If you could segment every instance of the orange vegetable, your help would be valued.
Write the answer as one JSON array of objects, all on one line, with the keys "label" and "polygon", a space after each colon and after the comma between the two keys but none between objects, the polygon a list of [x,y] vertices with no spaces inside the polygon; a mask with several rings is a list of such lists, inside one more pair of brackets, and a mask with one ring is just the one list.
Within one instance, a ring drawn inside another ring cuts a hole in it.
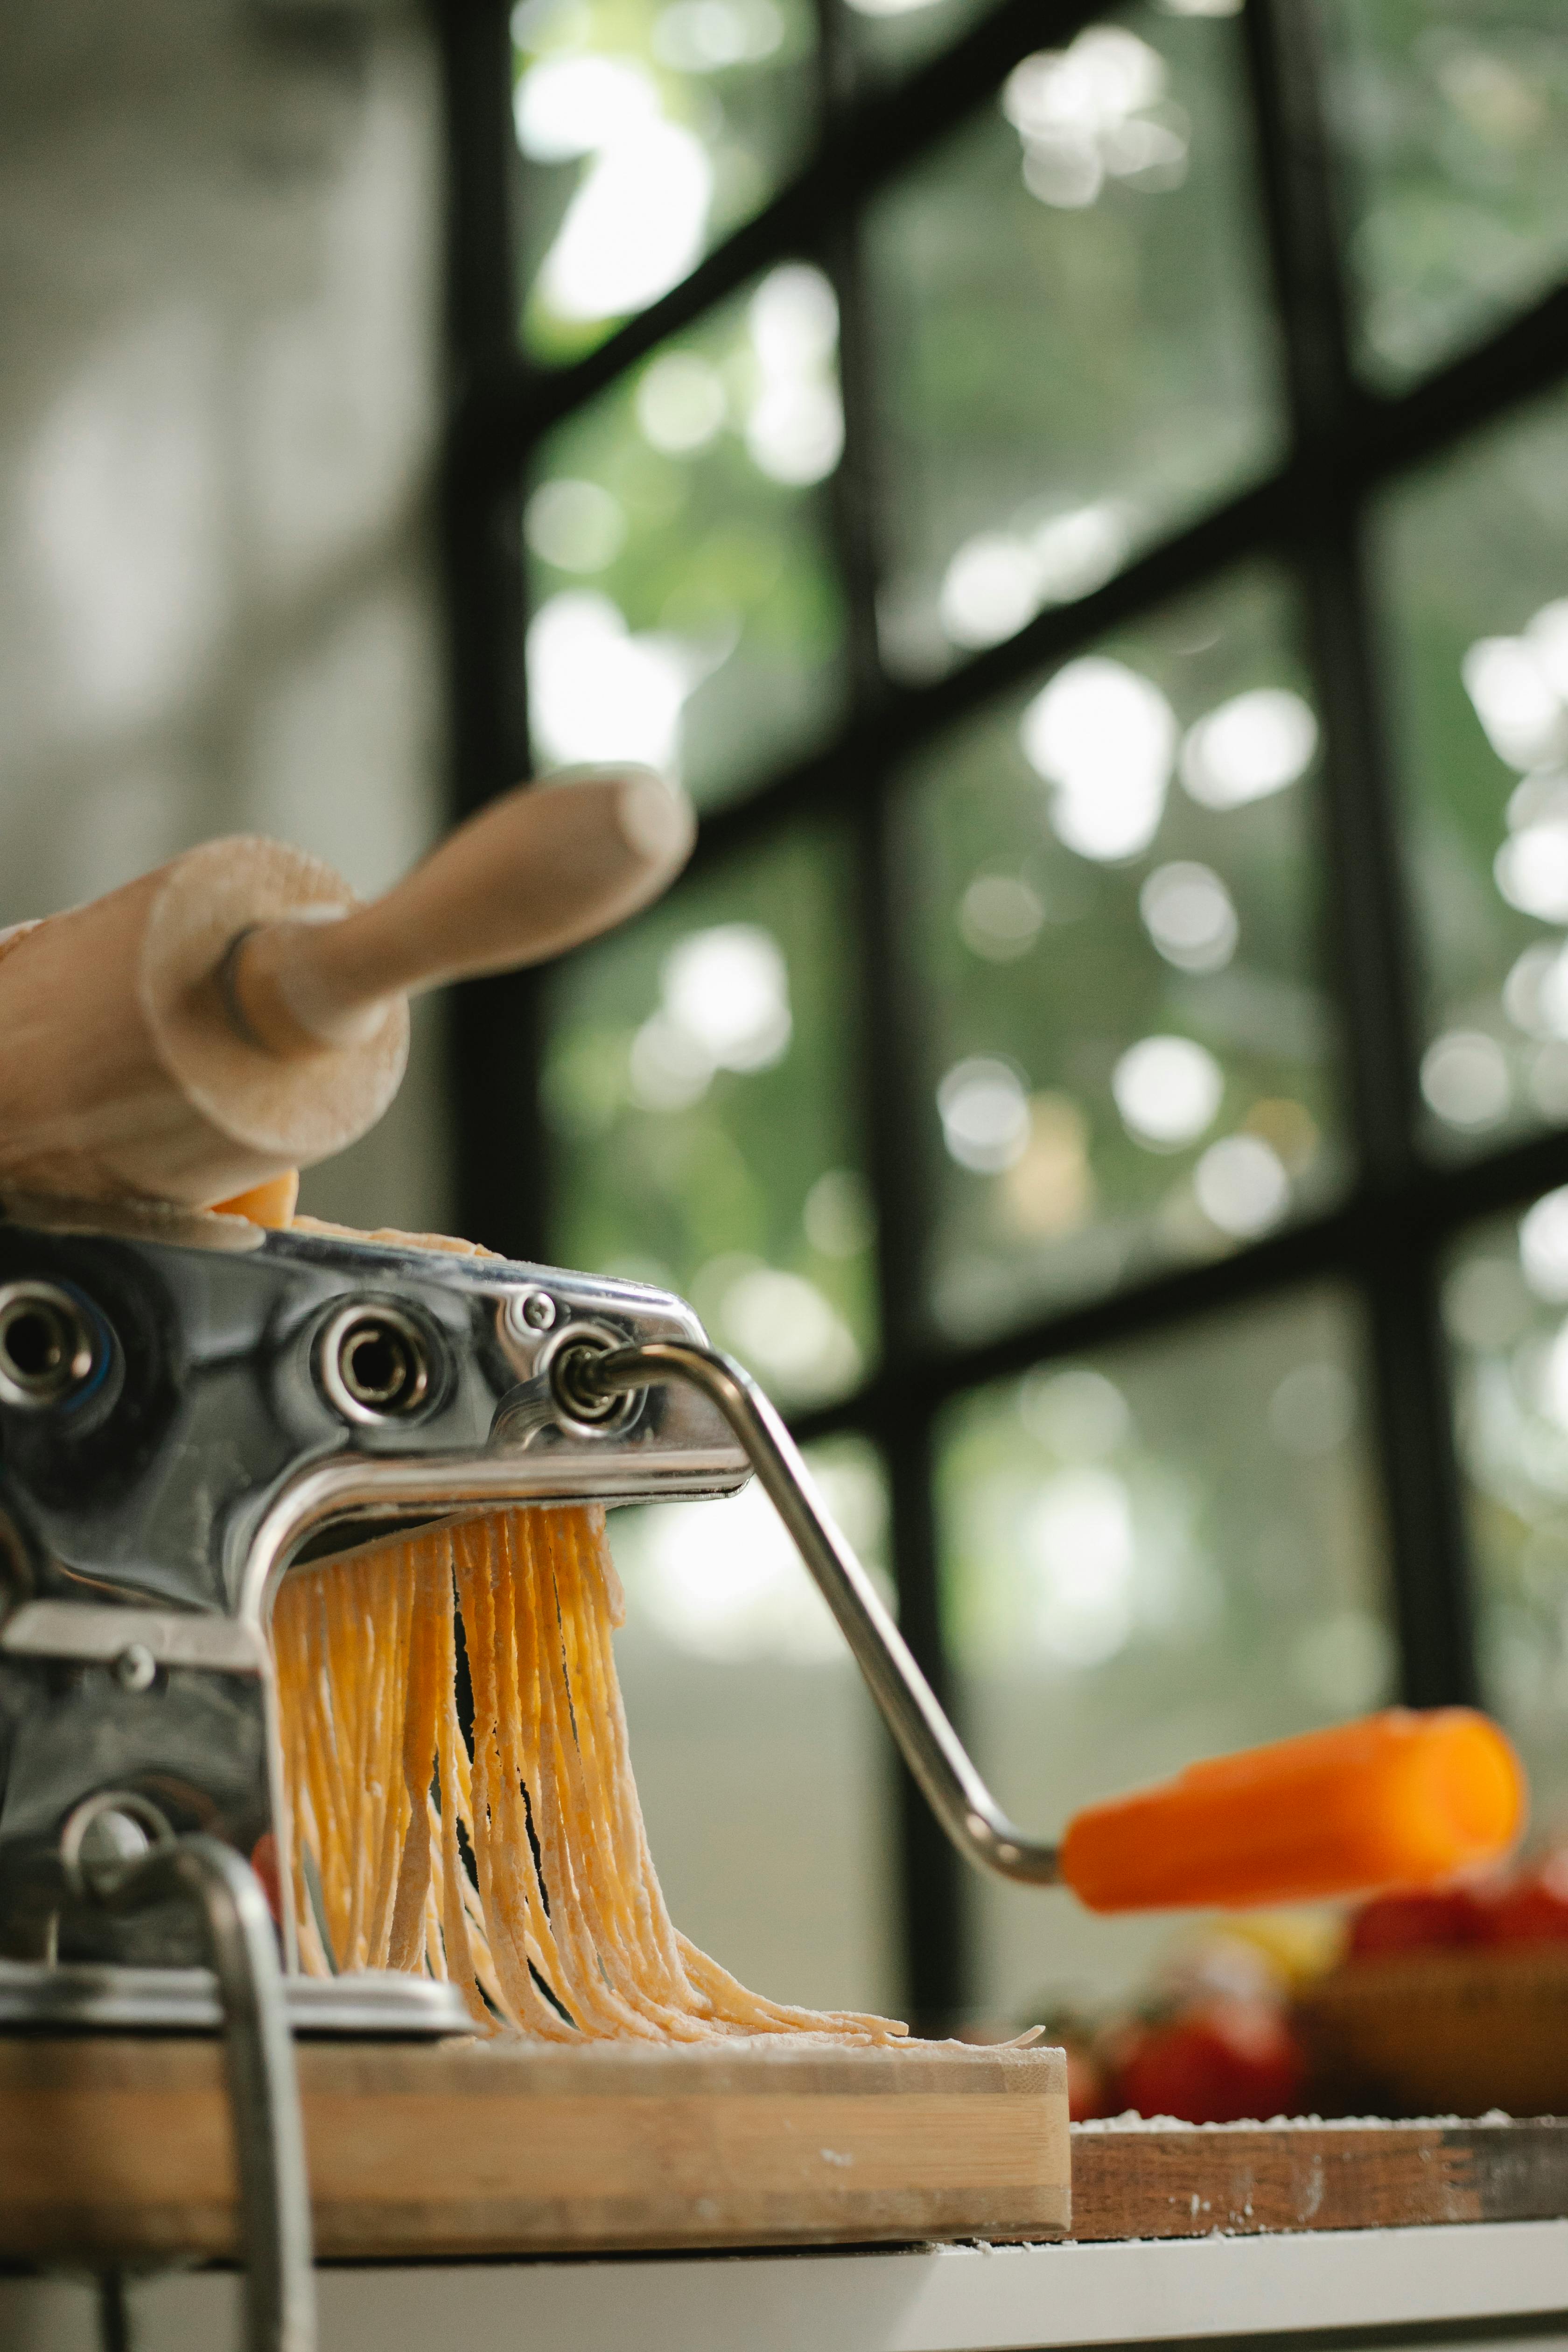
[{"label": "orange vegetable", "polygon": [[1474,1711],[1454,1707],[1421,1714],[1396,1708],[1350,1725],[1194,1765],[1167,1783],[1085,1810],[1069,1823],[1061,1849],[1061,1876],[1089,1908],[1102,1911],[1215,1905],[1239,1906],[1312,1899],[1382,1886],[1430,1885],[1505,1853],[1522,1827],[1526,1804],[1525,1777],[1514,1750],[1499,1727]]}]

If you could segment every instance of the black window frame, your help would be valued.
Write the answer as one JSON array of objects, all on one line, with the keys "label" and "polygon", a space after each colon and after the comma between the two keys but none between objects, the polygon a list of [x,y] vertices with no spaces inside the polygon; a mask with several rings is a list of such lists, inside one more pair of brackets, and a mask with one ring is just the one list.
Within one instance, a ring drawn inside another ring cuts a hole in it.
[{"label": "black window frame", "polygon": [[[1403,1696],[1415,1706],[1475,1701],[1479,1692],[1472,1590],[1438,1290],[1443,1258],[1464,1227],[1568,1181],[1568,1130],[1542,1134],[1450,1166],[1435,1163],[1420,1146],[1416,972],[1378,630],[1366,578],[1367,512],[1383,488],[1562,378],[1568,368],[1568,288],[1558,289],[1398,396],[1368,391],[1352,367],[1336,168],[1327,123],[1321,0],[1246,0],[1240,15],[1254,147],[1288,401],[1289,441],[1275,469],[1163,540],[1102,586],[921,688],[894,683],[880,667],[875,624],[872,369],[859,260],[859,224],[869,198],[987,101],[1020,58],[1062,45],[1105,10],[1068,0],[1006,0],[894,89],[858,89],[841,0],[818,0],[821,138],[801,172],[671,291],[575,363],[546,372],[521,353],[514,235],[520,173],[511,121],[510,10],[494,0],[447,0],[441,15],[447,139],[447,417],[439,514],[447,610],[453,813],[462,816],[528,772],[521,484],[538,442],[647,354],[775,261],[805,257],[826,269],[839,300],[847,448],[833,484],[834,530],[849,617],[850,713],[832,745],[706,818],[691,871],[700,876],[801,819],[832,811],[854,835],[861,985],[861,1091],[878,1230],[880,1360],[852,1397],[795,1420],[801,1439],[863,1432],[886,1463],[901,1623],[939,1696],[951,1705],[952,1678],[943,1644],[932,1493],[933,1423],[949,1400],[1004,1375],[1327,1278],[1352,1288],[1367,1314],[1374,1452],[1384,1494]],[[1270,558],[1300,584],[1323,741],[1321,825],[1355,1174],[1336,1205],[1214,1261],[1164,1272],[976,1345],[936,1344],[916,1304],[928,1205],[919,1192],[926,1106],[897,974],[889,815],[899,762],[914,748],[1004,692],[1242,560]],[[460,1229],[516,1257],[549,1256],[548,1147],[537,1100],[544,1008],[538,981],[528,975],[469,984],[451,1001],[447,1063]],[[900,1766],[899,1826],[905,2001],[917,2027],[944,2031],[970,2000],[973,1916],[966,1874]]]}]

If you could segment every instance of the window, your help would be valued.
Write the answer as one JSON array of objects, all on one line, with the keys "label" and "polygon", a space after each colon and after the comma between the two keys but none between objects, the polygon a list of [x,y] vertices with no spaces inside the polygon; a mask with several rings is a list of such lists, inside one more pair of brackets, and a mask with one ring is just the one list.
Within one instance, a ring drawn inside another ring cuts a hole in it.
[{"label": "window", "polygon": [[[1166,0],[1100,13],[1031,0],[531,0],[451,15],[455,409],[446,512],[460,799],[468,806],[535,763],[629,755],[678,764],[705,815],[692,869],[660,908],[545,976],[463,991],[452,1031],[468,1222],[496,1246],[673,1284],[784,1404],[1005,1802],[1044,1831],[1089,1795],[1384,1701],[1485,1698],[1521,1737],[1552,1802],[1568,1696],[1568,428],[1563,373],[1568,84],[1553,0]],[[897,1770],[796,1567],[750,1499],[621,1528],[633,1735],[678,1908],[742,1965],[822,2000],[898,2000],[927,2027],[1139,1967],[1152,1932],[969,1877]]]}]

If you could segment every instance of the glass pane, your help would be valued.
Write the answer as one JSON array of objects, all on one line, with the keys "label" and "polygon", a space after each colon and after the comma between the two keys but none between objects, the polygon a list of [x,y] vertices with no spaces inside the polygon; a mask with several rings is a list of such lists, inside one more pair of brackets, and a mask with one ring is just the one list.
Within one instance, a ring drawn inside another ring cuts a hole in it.
[{"label": "glass pane", "polygon": [[722,234],[756,213],[804,159],[816,127],[816,15],[810,0],[522,0],[513,14],[516,131],[522,160],[521,335],[531,352],[550,363],[570,360],[595,344],[621,320],[640,311],[684,278]]},{"label": "glass pane", "polygon": [[827,279],[805,264],[784,264],[631,373],[544,442],[524,517],[533,611],[527,646],[531,723],[539,764],[630,757],[680,772],[700,803],[720,803],[826,738],[844,707],[844,614],[830,551],[825,480],[837,464],[843,432],[837,373],[837,311]]},{"label": "glass pane", "polygon": [[1007,637],[1041,606],[1067,602],[1116,572],[1132,551],[1259,472],[1279,444],[1273,337],[1265,301],[1236,26],[1134,10],[1023,60],[991,103],[874,205],[868,221],[868,283],[882,348],[878,376],[884,410],[882,637],[888,663],[907,677],[938,674],[967,650]]},{"label": "glass pane", "polygon": [[[887,2009],[897,2001],[892,1778],[884,1739],[847,1648],[765,1497],[754,1483],[732,1500],[612,1513],[608,1526],[626,1594],[628,1621],[616,1643],[634,1763],[656,1864],[677,1925],[748,1984],[776,1998],[819,2006]],[[879,1462],[863,1441],[841,1440],[809,1449],[809,1466],[861,1559],[885,1577],[886,1507]]]},{"label": "glass pane", "polygon": [[970,29],[994,4],[994,0],[845,0],[854,49],[869,81],[889,80],[922,64]]},{"label": "glass pane", "polygon": [[1478,1623],[1483,1696],[1519,1742],[1530,1775],[1536,1828],[1560,1832],[1568,1822],[1568,1192],[1557,1191],[1522,1214],[1478,1227],[1455,1252],[1445,1289],[1445,1315],[1456,1363],[1457,1423],[1478,1592]]},{"label": "glass pane", "polygon": [[[876,79],[889,79],[923,63],[967,32],[994,7],[996,0],[845,0],[858,56],[868,75]],[[1214,17],[1238,15],[1244,0],[1159,0],[1160,12],[1166,16]]]},{"label": "glass pane", "polygon": [[1272,575],[1246,572],[1114,636],[940,742],[915,762],[900,814],[921,1037],[932,1223],[925,1286],[935,1322],[954,1339],[973,1339],[1172,1262],[1221,1254],[1331,1197],[1344,1173],[1335,1040],[1319,940],[1313,770],[1317,732],[1285,589]]},{"label": "glass pane", "polygon": [[552,978],[543,1107],[552,1137],[553,1250],[563,1264],[674,1287],[691,1299],[716,1341],[739,1354],[781,1402],[819,1402],[851,1391],[875,1350],[871,1215],[852,1099],[854,1051],[847,864],[837,836],[805,826],[687,887],[626,931],[573,959]]},{"label": "glass pane", "polygon": [[[1193,1760],[1357,1715],[1388,1699],[1395,1670],[1367,1433],[1358,1318],[1342,1294],[1322,1290],[1253,1307],[980,1391],[950,1411],[942,1437],[940,1480],[945,1612],[978,1762],[1013,1817],[1047,1834],[1082,1805],[1165,1776]],[[999,2020],[1042,1994],[1091,1993],[1096,2007],[1132,1980],[1170,1928],[1169,1918],[1096,1918],[1064,1897],[986,1882],[981,1895],[982,2006]]]},{"label": "glass pane", "polygon": [[1341,146],[1360,364],[1382,388],[1398,389],[1546,291],[1568,262],[1568,51],[1561,0],[1333,0],[1327,18],[1332,41],[1332,107]]},{"label": "glass pane", "polygon": [[1376,541],[1394,671],[1395,745],[1408,796],[1407,857],[1419,934],[1425,1052],[1421,1073],[1428,1144],[1444,1156],[1462,1155],[1568,1115],[1568,402],[1560,395],[1513,417],[1389,496]]}]

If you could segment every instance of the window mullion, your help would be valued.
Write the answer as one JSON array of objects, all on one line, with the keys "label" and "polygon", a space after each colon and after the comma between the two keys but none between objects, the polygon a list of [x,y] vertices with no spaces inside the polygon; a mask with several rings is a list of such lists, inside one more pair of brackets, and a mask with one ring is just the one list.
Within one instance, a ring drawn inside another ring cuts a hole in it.
[{"label": "window mullion", "polygon": [[[517,308],[510,11],[500,0],[440,12],[446,119],[446,289],[448,378],[453,396],[443,456],[439,517],[446,604],[450,813],[459,820],[522,778],[527,767],[521,554],[512,470],[499,481],[491,440],[465,429],[466,402],[507,376],[515,352]],[[450,991],[444,1012],[455,1223],[458,1229],[510,1256],[534,1257],[544,1252],[544,1145],[538,1089],[542,1011],[537,974],[526,971],[472,982]]]},{"label": "window mullion", "polygon": [[[917,1347],[925,1209],[907,994],[901,981],[886,761],[873,754],[869,773],[851,803],[858,928],[859,1082],[876,1221],[879,1319],[885,1370],[873,1387],[874,1428],[888,1477],[891,1543],[902,1632],[941,1700],[951,1706],[951,1679],[942,1636],[932,1490],[932,1446],[929,1414],[904,1408],[900,1372]],[[833,282],[840,316],[840,369],[846,423],[845,456],[833,482],[835,535],[847,604],[854,736],[874,745],[888,698],[877,643],[877,434],[872,373],[874,359],[857,213],[849,199],[856,66],[839,0],[818,0],[824,99],[826,198],[820,257]],[[949,2032],[967,1997],[969,1919],[963,1867],[905,1766],[890,1758],[897,1777],[899,1909],[905,2004],[918,2032]]]},{"label": "window mullion", "polygon": [[1384,736],[1374,621],[1364,571],[1362,485],[1335,457],[1352,442],[1363,401],[1352,375],[1320,45],[1321,11],[1292,0],[1252,0],[1247,11],[1249,63],[1272,267],[1282,330],[1300,493],[1291,542],[1307,599],[1310,651],[1325,736],[1323,817],[1331,901],[1330,962],[1338,981],[1366,1244],[1354,1266],[1365,1303],[1406,1697],[1425,1705],[1471,1697],[1476,1679],[1466,1549],[1433,1242],[1408,1209],[1419,1176],[1414,962],[1400,862],[1394,778]]}]

